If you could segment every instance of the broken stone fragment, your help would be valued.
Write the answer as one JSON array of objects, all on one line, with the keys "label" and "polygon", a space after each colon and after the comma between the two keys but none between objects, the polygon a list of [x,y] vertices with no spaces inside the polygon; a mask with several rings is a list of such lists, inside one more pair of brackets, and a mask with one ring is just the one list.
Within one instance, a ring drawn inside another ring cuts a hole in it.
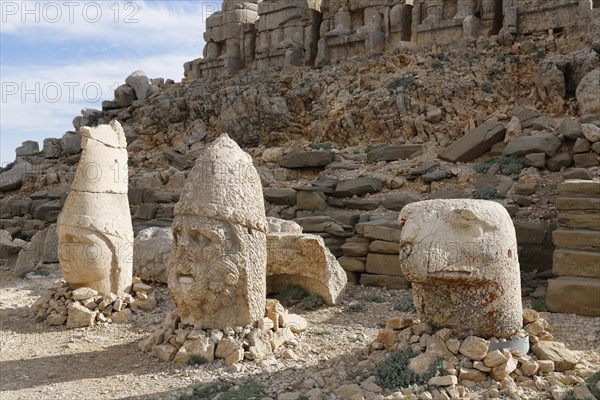
[{"label": "broken stone fragment", "polygon": [[95,322],[96,312],[90,310],[77,302],[72,302],[67,308],[68,315],[67,322],[67,327],[71,328],[86,327],[92,326]]}]

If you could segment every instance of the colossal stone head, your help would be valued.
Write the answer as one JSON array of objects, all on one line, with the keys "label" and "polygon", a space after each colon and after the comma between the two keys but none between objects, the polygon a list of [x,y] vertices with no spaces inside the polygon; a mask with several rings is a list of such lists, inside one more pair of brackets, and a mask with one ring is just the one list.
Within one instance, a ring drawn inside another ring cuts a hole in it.
[{"label": "colossal stone head", "polygon": [[83,287],[91,287],[102,293],[127,291],[130,287],[132,279],[132,259],[133,233],[127,193],[128,189],[128,179],[126,141],[122,127],[116,120],[107,125],[101,125],[95,128],[83,127],[80,130],[82,137],[82,153],[72,186],[57,222],[57,232],[59,240],[59,260],[64,278],[72,288]]},{"label": "colossal stone head", "polygon": [[451,328],[458,334],[465,336],[471,334],[486,337],[508,337],[522,327],[522,312],[520,278],[516,237],[511,218],[503,206],[492,201],[459,199],[461,200],[432,200],[413,203],[404,207],[400,214],[399,221],[402,228],[400,244],[400,259],[404,276],[412,282],[414,302],[420,318],[437,326]]},{"label": "colossal stone head", "polygon": [[175,301],[183,323],[199,326],[205,329],[220,329],[251,324],[264,317],[266,292],[266,238],[267,226],[261,182],[250,156],[241,150],[227,134],[223,134],[212,143],[198,159],[188,178],[183,194],[174,211],[172,256],[169,269],[168,284]]}]

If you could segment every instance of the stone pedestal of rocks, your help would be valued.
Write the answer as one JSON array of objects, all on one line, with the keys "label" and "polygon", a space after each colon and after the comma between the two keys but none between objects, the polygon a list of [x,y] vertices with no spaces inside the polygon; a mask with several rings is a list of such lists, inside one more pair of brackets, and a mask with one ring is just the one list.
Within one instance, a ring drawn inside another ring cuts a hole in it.
[{"label": "stone pedestal of rocks", "polygon": [[254,56],[256,35],[255,24],[258,19],[258,0],[241,1],[237,0],[224,0],[221,11],[215,12],[206,19],[206,30],[204,37],[206,44],[204,49],[203,58],[186,63],[184,67],[186,79],[194,79],[218,75],[233,75],[241,69],[251,66]]},{"label": "stone pedestal of rocks", "polygon": [[320,0],[299,0],[295,1],[283,0],[266,0],[258,4],[258,13],[260,18],[257,23],[256,56],[254,67],[261,70],[292,65],[303,66],[312,66],[316,57],[319,27],[321,21]]},{"label": "stone pedestal of rocks", "polygon": [[558,186],[558,197],[556,203],[559,227],[553,234],[553,239],[556,249],[554,253],[553,272],[558,278],[549,281],[546,300],[549,311],[595,316],[600,316],[600,181],[594,180],[568,180]]},{"label": "stone pedestal of rocks", "polygon": [[83,151],[71,189],[57,223],[58,245],[58,257],[64,278],[71,288],[88,287],[95,290],[101,294],[125,292],[130,290],[132,281],[132,270],[133,232],[128,200],[127,168],[128,164],[125,134],[119,122],[115,120],[108,125],[100,125],[94,128],[82,127],[80,131],[83,138],[81,147]]},{"label": "stone pedestal of rocks", "polygon": [[502,205],[488,200],[431,200],[408,204],[400,213],[399,221],[402,228],[400,240],[400,262],[403,273],[412,284],[414,302],[421,321],[429,322],[438,327],[450,328],[459,335],[477,335],[485,338],[494,337],[503,338],[510,337],[522,327],[521,285],[515,232],[510,216]]}]

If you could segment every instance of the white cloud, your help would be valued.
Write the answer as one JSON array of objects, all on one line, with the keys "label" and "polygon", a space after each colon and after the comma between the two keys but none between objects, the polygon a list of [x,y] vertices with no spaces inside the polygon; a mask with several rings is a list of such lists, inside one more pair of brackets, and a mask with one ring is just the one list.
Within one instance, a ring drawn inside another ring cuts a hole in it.
[{"label": "white cloud", "polygon": [[2,35],[17,35],[23,40],[59,43],[77,40],[100,40],[105,43],[118,43],[131,48],[148,48],[170,46],[174,48],[197,46],[203,41],[202,37],[206,16],[219,9],[221,1],[216,0],[196,1],[171,1],[167,2],[145,1],[74,1],[5,1],[1,2],[2,22]]},{"label": "white cloud", "polygon": [[[159,2],[151,1],[117,2],[109,1],[81,2],[58,1],[54,2],[32,1],[1,2],[2,20],[1,28],[2,40],[11,40],[15,43],[29,42],[37,44],[41,43],[48,48],[87,55],[82,63],[69,60],[49,60],[41,57],[27,66],[14,64],[10,53],[3,51],[1,70],[2,90],[0,142],[0,162],[4,164],[14,160],[14,148],[26,140],[38,140],[41,148],[43,139],[49,137],[61,137],[65,131],[73,129],[71,121],[86,106],[98,108],[102,100],[113,100],[113,89],[132,72],[141,68],[151,78],[159,77],[182,80],[184,62],[201,57],[206,16],[220,7],[221,0],[213,1],[179,1]],[[89,23],[95,5],[89,6],[86,18],[82,17],[83,5],[93,3],[102,8],[102,16],[97,23]],[[43,5],[57,3],[63,11],[63,17],[55,23],[50,22],[55,16],[48,7],[43,12]],[[17,4],[19,8],[16,13],[6,6],[7,2]],[[23,14],[25,4],[39,14]],[[137,19],[137,23],[124,23],[127,16]],[[72,23],[69,19],[68,7],[72,7]],[[87,42],[83,49],[79,44],[83,41]],[[119,21],[115,22],[117,8]],[[98,102],[89,103],[99,97]]]}]

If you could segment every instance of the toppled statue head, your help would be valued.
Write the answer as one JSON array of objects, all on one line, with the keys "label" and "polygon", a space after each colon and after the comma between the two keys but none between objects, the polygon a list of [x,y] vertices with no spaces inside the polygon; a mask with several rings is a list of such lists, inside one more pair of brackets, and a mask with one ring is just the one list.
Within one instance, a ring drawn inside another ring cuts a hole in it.
[{"label": "toppled statue head", "polygon": [[129,290],[132,282],[132,265],[133,233],[128,200],[126,139],[121,125],[115,120],[108,125],[100,125],[94,128],[84,127],[80,129],[82,137],[82,153],[72,186],[57,222],[57,232],[59,240],[59,260],[64,278],[71,288],[90,287],[103,294],[111,292],[116,293]]},{"label": "toppled statue head", "polygon": [[510,217],[502,205],[491,201],[458,199],[454,200],[431,200],[408,204],[400,213],[399,221],[402,228],[400,244],[400,259],[404,275],[412,283],[414,300],[419,318],[440,327],[451,328],[460,336],[475,335],[485,337],[509,337],[522,327],[522,313],[520,277],[515,230]]},{"label": "toppled statue head", "polygon": [[189,176],[180,200],[175,208],[173,227],[173,250],[169,269],[168,284],[178,309],[182,322],[206,329],[221,329],[252,324],[264,316],[266,292],[266,238],[267,226],[260,178],[252,163],[252,158],[224,133],[214,141],[198,159]]}]

